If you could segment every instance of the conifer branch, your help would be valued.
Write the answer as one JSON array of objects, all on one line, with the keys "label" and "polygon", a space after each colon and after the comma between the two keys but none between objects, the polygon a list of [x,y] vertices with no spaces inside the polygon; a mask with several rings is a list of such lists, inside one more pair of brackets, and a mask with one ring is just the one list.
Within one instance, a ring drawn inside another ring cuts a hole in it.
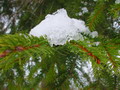
[{"label": "conifer branch", "polygon": [[114,17],[115,18],[119,17],[120,13],[119,14],[120,10],[120,4],[115,4],[111,6],[110,11],[110,12]]},{"label": "conifer branch", "polygon": [[104,16],[104,13],[103,12],[105,8],[105,6],[104,2],[99,2],[99,3],[95,8],[94,12],[92,13],[88,19],[88,24],[87,25],[89,26],[90,30],[95,30],[95,26],[99,23],[100,23]]},{"label": "conifer branch", "polygon": [[3,58],[11,53],[16,52],[20,52],[31,49],[32,48],[39,47],[41,45],[33,45],[29,47],[19,46],[13,48],[15,49],[11,50],[8,50],[10,49],[6,50],[0,54],[0,58]]},{"label": "conifer branch", "polygon": [[[46,39],[43,37],[38,37],[40,38],[32,36],[31,36],[27,34],[17,34],[13,35],[6,35],[1,38],[0,39],[0,69],[3,69],[1,68],[5,69],[5,66],[8,70],[10,65],[10,67],[13,67],[14,65],[16,62],[16,61],[20,61],[21,63],[21,60],[17,60],[20,59],[24,58],[26,60],[22,61],[23,63],[24,63],[32,57],[32,58],[41,57],[47,56],[53,54],[53,51],[52,46],[51,48],[47,40],[48,39]],[[14,62],[15,62],[14,64],[13,62]]]},{"label": "conifer branch", "polygon": [[108,56],[111,63],[112,63],[113,67],[116,67],[115,62],[114,62],[112,57],[108,50],[106,49],[108,48],[105,48],[107,55]]},{"label": "conifer branch", "polygon": [[100,63],[101,60],[91,52],[86,48],[83,46],[79,44],[73,43],[72,44],[72,45],[77,47],[81,49],[82,50],[87,53],[87,55],[92,57],[96,62],[97,64],[101,64]]}]

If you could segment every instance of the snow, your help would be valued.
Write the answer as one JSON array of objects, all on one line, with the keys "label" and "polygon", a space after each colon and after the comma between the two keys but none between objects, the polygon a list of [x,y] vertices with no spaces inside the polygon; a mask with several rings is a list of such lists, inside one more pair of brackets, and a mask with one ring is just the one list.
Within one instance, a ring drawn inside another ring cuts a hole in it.
[{"label": "snow", "polygon": [[98,32],[96,31],[94,31],[90,33],[91,37],[93,38],[98,37]]},{"label": "snow", "polygon": [[116,0],[115,3],[118,4],[120,3],[120,0]]},{"label": "snow", "polygon": [[115,28],[115,32],[118,33],[120,32],[120,25],[119,24],[120,18],[119,16],[118,21],[113,22],[113,28]]},{"label": "snow", "polygon": [[36,36],[38,37],[43,36],[47,37],[48,40],[51,46],[54,44],[55,45],[64,45],[67,41],[74,40],[84,40],[83,35],[82,37],[81,33],[90,34],[90,32],[93,37],[94,37],[98,34],[94,33],[91,33],[88,28],[88,27],[85,26],[85,22],[84,21],[72,18],[70,18],[67,14],[66,10],[64,9],[60,9],[58,10],[54,13],[52,14],[48,14],[43,21],[42,21],[30,31],[30,35]]},{"label": "snow", "polygon": [[81,16],[84,14],[81,12],[79,12],[78,15]]},{"label": "snow", "polygon": [[89,10],[85,7],[83,7],[82,10],[83,13],[87,13],[88,11]]}]

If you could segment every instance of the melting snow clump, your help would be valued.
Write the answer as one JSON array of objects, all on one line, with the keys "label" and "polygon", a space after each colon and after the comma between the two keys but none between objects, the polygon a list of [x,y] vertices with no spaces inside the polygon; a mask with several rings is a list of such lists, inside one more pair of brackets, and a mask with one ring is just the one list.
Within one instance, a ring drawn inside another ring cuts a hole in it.
[{"label": "melting snow clump", "polygon": [[48,14],[43,21],[42,21],[30,31],[30,34],[38,37],[42,36],[46,36],[50,44],[53,45],[53,44],[56,45],[64,45],[67,41],[74,40],[83,40],[83,35],[82,37],[81,33],[91,34],[90,33],[89,29],[85,26],[85,22],[84,21],[71,18],[67,15],[67,13],[65,9],[58,9],[60,10],[56,10],[58,11],[52,14]]}]

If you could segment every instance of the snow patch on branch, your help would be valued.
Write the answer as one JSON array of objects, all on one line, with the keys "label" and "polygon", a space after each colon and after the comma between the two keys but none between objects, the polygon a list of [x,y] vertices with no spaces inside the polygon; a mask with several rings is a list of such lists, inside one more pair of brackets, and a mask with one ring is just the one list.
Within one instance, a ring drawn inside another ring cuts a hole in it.
[{"label": "snow patch on branch", "polygon": [[88,28],[88,27],[85,26],[85,22],[81,20],[73,19],[75,18],[70,18],[67,14],[66,10],[64,9],[60,9],[58,10],[54,13],[52,14],[48,14],[43,21],[42,21],[30,31],[30,34],[38,37],[42,36],[46,36],[50,44],[53,45],[53,44],[56,45],[64,45],[67,41],[74,40],[84,40],[82,35],[81,33],[89,34],[91,33]]}]

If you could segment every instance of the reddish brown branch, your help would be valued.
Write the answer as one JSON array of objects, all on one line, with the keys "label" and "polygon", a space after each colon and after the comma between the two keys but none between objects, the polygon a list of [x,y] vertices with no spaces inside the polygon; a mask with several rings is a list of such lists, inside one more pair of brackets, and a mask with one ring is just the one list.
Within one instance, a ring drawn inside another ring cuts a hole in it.
[{"label": "reddish brown branch", "polygon": [[6,56],[11,52],[13,51],[10,50],[6,50],[0,54],[0,58],[2,58]]},{"label": "reddish brown branch", "polygon": [[35,45],[28,47],[18,46],[13,49],[14,50],[6,50],[0,54],[0,58],[3,58],[13,52],[19,52],[30,49],[31,48],[39,47],[41,45]]},{"label": "reddish brown branch", "polygon": [[100,63],[101,60],[91,52],[84,47],[84,46],[76,44],[72,44],[75,46],[76,46],[82,50],[87,53],[87,55],[91,56],[96,62],[97,64],[101,64]]},{"label": "reddish brown branch", "polygon": [[[41,45],[35,45],[28,47],[18,46],[13,49],[15,50],[7,50],[5,51],[0,54],[0,58],[3,58],[13,52],[19,52],[30,49],[31,48],[39,47]],[[82,50],[87,53],[87,55],[91,56],[94,60],[95,58],[96,63],[99,64],[100,64],[100,59],[91,52],[84,47],[84,46],[76,44],[72,44],[75,46],[76,46]]]}]

